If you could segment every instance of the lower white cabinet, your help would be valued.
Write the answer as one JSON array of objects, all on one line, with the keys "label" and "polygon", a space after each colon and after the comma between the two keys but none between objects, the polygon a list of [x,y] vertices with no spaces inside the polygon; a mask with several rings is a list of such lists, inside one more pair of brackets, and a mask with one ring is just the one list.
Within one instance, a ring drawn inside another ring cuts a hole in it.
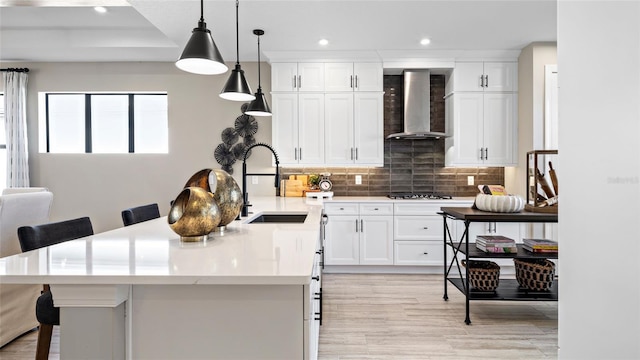
[{"label": "lower white cabinet", "polygon": [[[438,242],[432,241],[394,241],[394,265],[407,265],[411,266],[422,265],[429,265],[442,266],[443,260],[443,252],[444,248],[441,240]],[[449,252],[447,257],[450,257]]]},{"label": "lower white cabinet", "polygon": [[428,204],[412,202],[394,203],[394,255],[394,265],[420,265],[443,266],[444,245],[443,242],[444,227],[442,215],[438,215],[441,205]]},{"label": "lower white cabinet", "polygon": [[314,258],[312,277],[309,285],[304,285],[304,307],[303,311],[304,317],[303,322],[304,340],[304,360],[313,360],[318,358],[319,329],[321,324],[322,314],[322,273],[321,269],[322,249],[322,239],[319,238],[316,248],[316,254]]},{"label": "lower white cabinet", "polygon": [[326,227],[325,252],[325,265],[393,265],[393,203],[388,203],[334,203],[325,205],[325,213],[330,217]]}]

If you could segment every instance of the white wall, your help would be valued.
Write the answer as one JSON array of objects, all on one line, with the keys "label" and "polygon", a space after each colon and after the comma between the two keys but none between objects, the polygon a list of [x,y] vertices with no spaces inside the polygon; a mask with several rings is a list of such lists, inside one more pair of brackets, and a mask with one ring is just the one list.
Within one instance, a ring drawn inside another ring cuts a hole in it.
[{"label": "white wall", "polygon": [[[168,213],[170,201],[176,197],[190,176],[204,168],[220,168],[213,155],[214,148],[221,143],[221,133],[224,128],[234,126],[234,121],[241,113],[241,103],[224,100],[217,96],[228,77],[228,73],[214,76],[194,75],[178,70],[173,63],[155,63],[1,63],[2,67],[26,67],[30,68],[28,88],[28,125],[31,186],[47,186],[54,194],[52,221],[84,216],[90,217],[97,232],[122,226],[120,210],[133,206],[157,202],[163,215]],[[168,95],[169,127],[169,154],[56,154],[40,153],[38,147],[38,91],[166,91]],[[263,148],[256,148],[247,162],[250,171],[271,171],[271,154]],[[271,143],[271,117],[257,117],[259,129],[255,139],[259,142]],[[262,177],[259,185],[248,185],[250,194],[275,194],[272,178]],[[242,63],[246,76],[254,92],[257,88],[257,63]],[[270,66],[263,62],[261,72],[263,89],[270,103]],[[241,162],[235,162],[233,176],[241,187]]]},{"label": "white wall", "polygon": [[526,199],[526,152],[543,149],[543,135],[544,107],[545,65],[557,63],[557,48],[556,43],[548,43],[538,42],[529,45],[523,49],[518,59],[518,167],[505,167],[505,186],[510,193],[519,195]]},{"label": "white wall", "polygon": [[559,359],[640,359],[640,261],[636,258],[640,253],[640,239],[638,225],[640,216],[640,1],[558,1],[559,156],[559,183],[563,190],[559,208],[560,268],[562,275],[559,281]]}]

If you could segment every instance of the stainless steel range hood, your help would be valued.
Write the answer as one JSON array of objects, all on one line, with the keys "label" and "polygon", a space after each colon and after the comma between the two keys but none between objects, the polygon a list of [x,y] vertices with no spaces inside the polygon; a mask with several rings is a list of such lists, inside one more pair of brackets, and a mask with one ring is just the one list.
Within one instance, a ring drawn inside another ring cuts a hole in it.
[{"label": "stainless steel range hood", "polygon": [[426,69],[418,70],[406,70],[403,72],[404,78],[404,131],[400,133],[395,133],[387,136],[387,139],[436,139],[448,136],[444,133],[431,131],[430,106],[430,71]]}]

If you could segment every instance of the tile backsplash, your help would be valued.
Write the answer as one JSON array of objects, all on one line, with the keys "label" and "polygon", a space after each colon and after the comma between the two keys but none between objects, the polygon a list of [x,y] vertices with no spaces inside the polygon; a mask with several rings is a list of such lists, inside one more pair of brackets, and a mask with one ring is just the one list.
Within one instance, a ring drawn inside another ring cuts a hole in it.
[{"label": "tile backsplash", "polygon": [[[282,167],[283,179],[293,174],[331,173],[331,179],[335,196],[385,196],[390,193],[408,192],[419,193],[432,192],[457,196],[475,196],[478,192],[476,184],[504,184],[504,167],[482,168],[453,168],[444,166],[444,139],[434,140],[385,140],[384,167],[368,168],[340,167]],[[403,131],[403,77],[399,75],[384,75],[384,136]],[[444,95],[445,82],[444,75],[431,74],[431,106],[432,130],[445,132]],[[467,185],[467,176],[474,176],[476,186]],[[363,184],[355,185],[355,175],[361,175]]]}]

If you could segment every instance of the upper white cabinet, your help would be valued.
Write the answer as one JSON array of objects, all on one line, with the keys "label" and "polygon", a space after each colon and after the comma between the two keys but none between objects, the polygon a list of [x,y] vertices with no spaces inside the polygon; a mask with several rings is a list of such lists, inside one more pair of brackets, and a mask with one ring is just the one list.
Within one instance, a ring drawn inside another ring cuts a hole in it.
[{"label": "upper white cabinet", "polygon": [[295,165],[300,164],[324,164],[324,94],[273,93],[272,98],[272,143],[278,153],[281,164]]},{"label": "upper white cabinet", "polygon": [[280,155],[281,165],[327,165],[384,166],[383,85],[382,63],[282,63],[272,63],[272,144]]},{"label": "upper white cabinet", "polygon": [[358,91],[383,91],[383,68],[381,63],[325,63],[324,77],[325,83],[324,87],[326,92]]},{"label": "upper white cabinet", "polygon": [[445,139],[445,166],[512,166],[517,164],[517,93],[455,93],[445,98],[446,117],[448,125],[454,126],[453,136]]},{"label": "upper white cabinet", "polygon": [[325,71],[324,63],[271,63],[271,92],[320,92],[324,91],[324,69]]},{"label": "upper white cabinet", "polygon": [[513,62],[456,62],[453,77],[453,91],[471,91],[510,92],[517,91],[517,63]]},{"label": "upper white cabinet", "polygon": [[456,62],[452,77],[452,86],[445,100],[445,113],[447,132],[453,135],[445,140],[445,165],[466,167],[481,166],[513,166],[517,164],[517,62]]},{"label": "upper white cabinet", "polygon": [[355,94],[347,93],[326,93],[325,98],[325,164],[330,165],[348,165],[383,166],[384,162],[383,103],[383,94],[379,92],[360,92]]}]

